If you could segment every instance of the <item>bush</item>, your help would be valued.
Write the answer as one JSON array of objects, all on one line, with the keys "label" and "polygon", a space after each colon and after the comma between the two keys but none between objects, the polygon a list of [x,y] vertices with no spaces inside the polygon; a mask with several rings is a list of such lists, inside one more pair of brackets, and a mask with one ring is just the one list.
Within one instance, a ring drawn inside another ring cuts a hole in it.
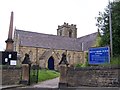
[{"label": "bush", "polygon": [[82,67],[95,66],[116,66],[120,65],[120,56],[115,57],[111,58],[110,63],[107,63],[95,65],[90,65],[88,62],[88,52],[86,55],[86,60],[85,64],[81,64],[81,63],[75,65],[75,67]]},{"label": "bush", "polygon": [[82,67],[82,64],[76,64],[75,67]]},{"label": "bush", "polygon": [[116,57],[111,58],[110,63],[107,63],[99,65],[100,66],[116,66],[120,65],[120,56]]},{"label": "bush", "polygon": [[115,57],[111,58],[111,60],[110,64],[113,65],[120,65],[120,56]]},{"label": "bush", "polygon": [[75,67],[85,67],[89,66],[88,62],[87,60],[85,64],[81,64],[81,63],[75,65]]}]

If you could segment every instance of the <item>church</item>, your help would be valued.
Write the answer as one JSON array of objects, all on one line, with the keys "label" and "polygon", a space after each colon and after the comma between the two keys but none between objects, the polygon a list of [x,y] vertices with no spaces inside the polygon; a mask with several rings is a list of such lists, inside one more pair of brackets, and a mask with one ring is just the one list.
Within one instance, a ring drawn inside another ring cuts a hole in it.
[{"label": "church", "polygon": [[60,61],[62,57],[62,53],[66,51],[67,51],[67,60],[70,65],[74,65],[80,63],[85,63],[86,59],[85,60],[86,54],[85,52],[88,51],[89,48],[95,46],[97,35],[98,37],[98,33],[96,32],[82,37],[78,37],[77,39],[77,30],[76,25],[72,24],[65,23],[62,25],[58,26],[57,33],[57,35],[46,34],[34,32],[28,31],[23,30],[15,29],[14,34],[14,39],[13,37],[14,43],[14,51],[17,51],[19,55],[19,56],[18,60],[20,64],[23,60],[26,52],[27,53],[28,53],[30,57],[32,64],[37,64],[42,68],[47,68],[51,70],[58,69],[58,64]]}]

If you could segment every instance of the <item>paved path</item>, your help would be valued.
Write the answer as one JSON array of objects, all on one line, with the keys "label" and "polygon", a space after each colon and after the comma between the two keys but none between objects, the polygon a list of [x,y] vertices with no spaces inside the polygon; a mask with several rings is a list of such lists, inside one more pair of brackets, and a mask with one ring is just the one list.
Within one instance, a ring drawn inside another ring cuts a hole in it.
[{"label": "paved path", "polygon": [[41,82],[35,85],[33,85],[33,87],[38,88],[42,87],[49,88],[58,88],[59,78],[60,77],[54,79]]}]

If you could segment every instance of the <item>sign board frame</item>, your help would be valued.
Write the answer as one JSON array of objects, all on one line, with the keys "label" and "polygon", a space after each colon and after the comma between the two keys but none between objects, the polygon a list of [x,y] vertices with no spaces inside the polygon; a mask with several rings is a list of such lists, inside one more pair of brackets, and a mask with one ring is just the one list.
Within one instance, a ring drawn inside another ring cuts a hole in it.
[{"label": "sign board frame", "polygon": [[[7,52],[9,51],[0,51],[0,59],[1,57],[0,63],[1,65],[15,65],[15,63],[16,62],[12,61],[12,64],[11,64],[11,60],[15,60],[17,61],[17,52],[15,51]],[[14,62],[14,64],[13,63]]]},{"label": "sign board frame", "polygon": [[88,60],[89,64],[96,65],[101,64],[110,63],[110,50],[109,46],[105,46],[107,47],[93,47],[89,49],[88,54]]}]

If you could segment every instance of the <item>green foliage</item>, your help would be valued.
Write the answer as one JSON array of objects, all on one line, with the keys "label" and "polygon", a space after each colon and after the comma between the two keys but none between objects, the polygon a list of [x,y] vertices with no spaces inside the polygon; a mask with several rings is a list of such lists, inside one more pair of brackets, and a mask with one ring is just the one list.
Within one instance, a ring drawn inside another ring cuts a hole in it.
[{"label": "green foliage", "polygon": [[75,67],[86,67],[86,65],[84,64],[79,63],[81,64],[76,64]]},{"label": "green foliage", "polygon": [[87,60],[85,64],[81,64],[81,63],[75,65],[75,67],[88,67],[89,65]]},{"label": "green foliage", "polygon": [[113,65],[120,65],[120,56],[116,57],[113,57],[111,60],[110,64]]},{"label": "green foliage", "polygon": [[101,36],[99,35],[98,34],[95,45],[96,47],[100,47],[101,40]]},{"label": "green foliage", "polygon": [[[97,65],[95,66],[119,66],[120,64],[120,56],[115,57],[111,58],[110,63],[106,63]],[[75,67],[85,67],[92,66],[94,65],[90,65],[88,62],[88,54],[87,52],[86,57],[87,60],[85,64],[80,64],[80,63],[75,65]]]},{"label": "green foliage", "polygon": [[[111,7],[111,12],[112,20],[111,18],[112,22],[112,33],[113,39],[112,37],[113,43],[113,55],[116,56],[120,55],[120,47],[119,49],[120,43],[120,2],[112,2],[111,5],[112,9]],[[110,39],[109,24],[109,11],[108,6],[107,6],[104,12],[99,12],[99,16],[95,19],[97,19],[97,24],[96,24],[98,27],[99,32],[102,32],[101,36],[101,40],[99,42],[99,46],[110,46]]]},{"label": "green foliage", "polygon": [[[39,82],[51,79],[58,77],[59,77],[60,74],[58,72],[50,70],[44,69],[40,70],[38,72],[38,82]],[[36,73],[37,75],[37,72],[33,70],[31,70],[30,74],[31,76],[30,77],[31,81],[30,79],[31,83],[33,82],[36,82],[37,77]]]},{"label": "green foliage", "polygon": [[120,64],[120,56],[116,57],[111,58],[110,63],[101,64],[98,66],[119,66]]},{"label": "green foliage", "polygon": [[59,77],[60,74],[58,72],[50,70],[44,70],[46,69],[42,70],[39,70],[39,74],[38,79],[39,82],[51,79],[58,77]]},{"label": "green foliage", "polygon": [[85,66],[91,66],[89,65],[88,56],[88,52],[86,52],[86,56],[85,57],[86,59]]}]

